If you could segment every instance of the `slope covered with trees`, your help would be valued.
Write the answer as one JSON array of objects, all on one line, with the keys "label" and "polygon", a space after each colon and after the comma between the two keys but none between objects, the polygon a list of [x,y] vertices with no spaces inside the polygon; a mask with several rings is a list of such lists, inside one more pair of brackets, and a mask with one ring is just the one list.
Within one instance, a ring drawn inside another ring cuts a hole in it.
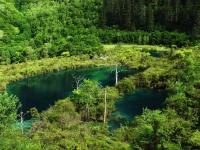
[{"label": "slope covered with trees", "polygon": [[[105,50],[105,57],[108,58],[107,63],[117,62],[130,68],[141,68],[144,70],[136,74],[125,78],[119,81],[118,85],[114,87],[101,87],[96,81],[84,80],[77,90],[76,88],[71,95],[65,99],[61,100],[57,102],[47,110],[39,114],[36,109],[30,109],[30,113],[35,122],[31,128],[23,134],[20,132],[23,127],[14,128],[12,124],[16,122],[16,118],[20,119],[19,112],[17,114],[17,98],[4,94],[0,94],[0,103],[1,113],[0,117],[2,121],[1,127],[2,131],[0,135],[0,146],[6,149],[68,149],[131,149],[135,150],[140,149],[148,150],[161,149],[169,149],[186,150],[199,149],[200,145],[199,136],[200,125],[199,118],[200,111],[199,106],[199,71],[198,67],[199,59],[198,47],[187,49],[177,49],[174,51],[164,47],[146,46],[109,46]],[[131,122],[122,126],[114,131],[110,132],[107,125],[111,113],[115,108],[114,104],[119,97],[132,92],[137,88],[141,88],[164,89],[168,90],[169,94],[162,109],[158,110],[144,110],[143,114],[134,118]],[[39,69],[45,67],[45,63],[41,66],[42,61],[48,61],[45,59],[31,63],[26,63],[14,65],[2,66],[1,73],[5,73],[8,79],[16,80],[20,74],[28,76],[34,71],[43,72]],[[80,58],[76,56],[67,59],[74,58],[73,66],[80,66],[80,63],[84,62],[86,67],[91,60],[89,57]],[[165,51],[166,53],[159,58],[148,55],[150,51],[155,51],[160,52]],[[106,122],[104,122],[105,106],[104,95],[107,90],[107,115]],[[56,69],[57,64],[53,65],[59,59],[48,59],[53,64],[47,64],[49,69]],[[92,60],[93,62],[102,63],[98,58]],[[60,58],[62,61],[67,58]],[[7,74],[5,70],[10,70]],[[12,139],[14,135],[17,139]]]},{"label": "slope covered with trees", "polygon": [[[0,15],[1,26],[0,31],[1,52],[0,53],[0,63],[3,64],[17,63],[44,58],[65,55],[71,55],[88,54],[92,56],[100,54],[102,49],[101,43],[126,43],[139,44],[164,45],[168,46],[175,45],[179,47],[186,46],[192,44],[199,34],[199,4],[195,1],[182,1],[178,2],[172,1],[133,1],[129,0],[125,1],[115,0],[84,0],[65,0],[61,1],[53,0],[48,0],[42,1],[36,0],[32,1],[18,0],[1,0],[0,3],[1,10]],[[130,31],[119,30],[121,29],[129,29]]]},{"label": "slope covered with trees", "polygon": [[2,7],[0,15],[1,19],[1,46],[1,64],[17,63],[26,61],[27,60],[31,60],[49,57],[59,56],[63,54],[63,52],[67,52],[71,55],[84,54],[88,54],[92,55],[97,53],[98,54],[101,49],[100,41],[97,36],[93,35],[89,29],[90,28],[94,28],[99,22],[99,9],[102,1],[87,0],[89,1],[53,1],[49,0],[45,1],[23,1],[19,0],[13,1],[7,1],[1,0],[0,6]]},{"label": "slope covered with trees", "polygon": [[199,20],[200,2],[193,0],[159,0],[104,0],[103,10],[104,8],[103,17],[103,24],[109,26],[116,25],[120,28],[132,30],[143,30],[147,31],[162,30],[176,31],[185,32],[191,34],[195,36],[199,36],[199,30],[197,30],[199,27]]},{"label": "slope covered with trees", "polygon": [[30,26],[23,14],[19,11],[16,8],[13,1],[7,1],[1,0],[0,3],[0,53],[0,62],[4,64],[7,64],[15,62],[21,62],[28,58],[28,54],[31,53],[31,49],[28,44],[29,44],[29,40],[31,36]]},{"label": "slope covered with trees", "polygon": [[[86,149],[143,150],[200,150],[200,91],[199,64],[200,56],[199,52],[200,46],[198,45],[192,47],[191,44],[198,44],[200,32],[200,2],[195,0],[73,0],[0,0],[0,118],[0,149],[7,150],[13,149],[20,150],[39,150]],[[72,92],[70,96],[58,101],[48,109],[40,113],[34,107],[27,113],[35,121],[30,128],[24,128],[23,115],[19,112],[20,106],[20,100],[16,97],[6,93],[6,87],[8,83],[35,75],[72,68],[85,67],[108,66],[116,64],[141,71],[122,79],[114,87],[102,87],[97,81],[83,80],[80,85]],[[109,130],[108,123],[112,113],[115,109],[115,102],[121,97],[133,92],[136,88],[163,89],[168,91],[168,96],[162,108],[155,110],[144,109],[143,113],[137,116],[130,122],[113,131]],[[159,57],[153,56],[152,53],[163,53]],[[17,128],[15,123],[19,121],[21,126]],[[102,44],[112,44],[117,43],[119,45],[108,45],[102,46]],[[163,46],[151,46],[149,45],[165,45]],[[126,42],[130,45],[122,45]]]}]

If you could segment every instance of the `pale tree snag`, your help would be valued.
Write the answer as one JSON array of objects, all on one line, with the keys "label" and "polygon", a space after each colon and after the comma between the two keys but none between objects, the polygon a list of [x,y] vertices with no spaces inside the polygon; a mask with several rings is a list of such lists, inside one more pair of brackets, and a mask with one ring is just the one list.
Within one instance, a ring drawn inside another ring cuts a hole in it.
[{"label": "pale tree snag", "polygon": [[116,63],[115,76],[115,84],[117,87],[118,83],[118,65]]},{"label": "pale tree snag", "polygon": [[84,80],[84,77],[79,75],[72,75],[72,76],[75,81],[76,85],[76,89],[78,90],[82,81]]},{"label": "pale tree snag", "polygon": [[86,107],[86,121],[90,120],[89,119],[89,106],[87,102]]},{"label": "pale tree snag", "polygon": [[107,92],[105,88],[104,102],[104,124],[106,124],[107,112]]},{"label": "pale tree snag", "polygon": [[23,119],[24,115],[22,111],[21,111],[19,115],[20,119],[21,133],[24,134],[24,126],[23,121],[24,123],[24,117]]}]

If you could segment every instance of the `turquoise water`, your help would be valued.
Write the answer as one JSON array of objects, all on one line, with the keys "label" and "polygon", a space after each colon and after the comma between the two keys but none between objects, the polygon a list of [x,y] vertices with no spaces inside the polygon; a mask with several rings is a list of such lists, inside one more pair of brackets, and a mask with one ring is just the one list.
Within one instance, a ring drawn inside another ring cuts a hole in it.
[{"label": "turquoise water", "polygon": [[126,123],[133,120],[134,117],[142,113],[144,108],[153,109],[157,109],[162,107],[164,101],[167,96],[167,92],[163,90],[142,89],[137,89],[136,91],[129,95],[127,95],[121,98],[116,104],[116,111],[112,113],[111,119],[109,123],[111,129],[113,129],[117,128]]},{"label": "turquoise water", "polygon": [[[70,95],[70,94],[76,87],[75,78],[74,80],[73,76],[80,76],[84,78],[85,79],[90,79],[98,81],[102,86],[109,85],[114,85],[115,83],[115,68],[113,67],[104,67],[102,68],[92,68],[84,69],[70,70],[62,71],[40,75],[33,77],[27,78],[23,80],[12,83],[7,86],[7,89],[8,93],[16,95],[20,100],[22,106],[21,110],[24,112],[28,111],[31,108],[36,107],[38,110],[40,112],[47,109],[49,106],[54,104],[57,100],[65,98]],[[121,72],[119,74],[119,79],[120,79],[131,74],[135,74],[136,70],[127,70],[123,68]]]},{"label": "turquoise water", "polygon": [[[34,107],[38,109],[39,112],[46,110],[50,106],[54,104],[57,100],[65,98],[71,94],[71,93],[76,87],[75,78],[74,80],[73,76],[80,76],[85,78],[83,79],[90,79],[98,81],[102,86],[108,85],[113,86],[115,83],[115,67],[103,67],[101,68],[92,68],[72,70],[68,70],[50,73],[27,78],[20,81],[15,82],[8,85],[7,88],[8,93],[16,95],[20,100],[22,106],[20,111],[27,112],[29,109]],[[146,89],[137,89],[133,94],[122,97],[116,104],[116,111],[112,115],[109,124],[112,129],[114,129],[127,122],[128,121],[132,120],[134,116],[141,114],[144,107],[145,108],[154,109],[162,107],[162,104],[165,99],[166,95],[166,91],[161,91]],[[130,75],[132,75],[138,72],[137,70],[127,70],[121,67],[119,75],[119,80]],[[29,121],[30,115],[25,116],[26,121],[25,121],[23,126],[30,127],[32,123],[32,120]],[[20,127],[20,123],[17,123],[16,126]]]}]

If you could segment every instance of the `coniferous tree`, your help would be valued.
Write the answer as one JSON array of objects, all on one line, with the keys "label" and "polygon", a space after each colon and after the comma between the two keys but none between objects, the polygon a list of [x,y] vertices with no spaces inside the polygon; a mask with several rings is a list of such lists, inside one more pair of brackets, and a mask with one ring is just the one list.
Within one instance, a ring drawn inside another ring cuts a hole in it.
[{"label": "coniferous tree", "polygon": [[101,21],[104,23],[107,22],[106,25],[111,26],[117,26],[120,28],[124,29],[152,31],[159,29],[160,30],[176,31],[185,32],[190,34],[198,31],[198,22],[199,14],[198,10],[199,5],[199,1],[189,0],[105,0],[103,8],[104,12],[105,20]]},{"label": "coniferous tree", "polygon": [[149,4],[147,8],[147,12],[146,23],[146,30],[148,31],[152,31],[154,27],[154,12],[151,4]]},{"label": "coniferous tree", "polygon": [[196,17],[195,16],[194,28],[193,32],[195,37],[199,38],[200,36],[200,2],[199,1],[196,1],[195,5],[196,4],[194,8],[195,15]]}]

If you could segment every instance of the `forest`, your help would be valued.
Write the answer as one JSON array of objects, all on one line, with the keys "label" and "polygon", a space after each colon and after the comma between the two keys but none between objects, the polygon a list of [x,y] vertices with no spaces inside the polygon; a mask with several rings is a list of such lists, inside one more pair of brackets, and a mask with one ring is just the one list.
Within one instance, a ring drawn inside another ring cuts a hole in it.
[{"label": "forest", "polygon": [[0,0],[0,149],[7,150],[95,150],[200,150],[200,72],[199,68],[200,62],[200,2],[196,0],[41,0]]},{"label": "forest", "polygon": [[103,20],[104,25],[112,26],[114,25],[119,27],[119,28],[131,30],[141,30],[148,31],[163,30],[184,32],[197,37],[199,36],[199,22],[200,2],[192,0],[175,0],[177,1],[171,0],[104,0],[103,9],[104,7],[103,16]]}]

